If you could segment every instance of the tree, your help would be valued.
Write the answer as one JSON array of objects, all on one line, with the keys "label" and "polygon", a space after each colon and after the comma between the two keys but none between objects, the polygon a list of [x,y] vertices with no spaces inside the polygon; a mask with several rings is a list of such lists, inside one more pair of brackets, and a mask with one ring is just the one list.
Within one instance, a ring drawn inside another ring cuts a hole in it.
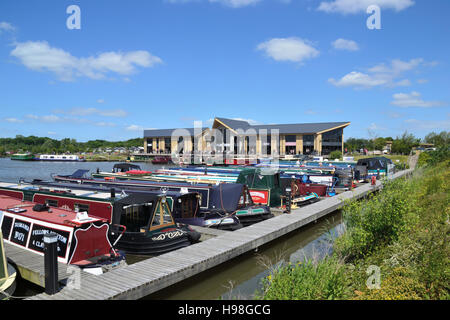
[{"label": "tree", "polygon": [[408,154],[411,152],[412,148],[418,146],[421,140],[417,138],[412,135],[413,134],[408,134],[406,130],[399,139],[399,137],[393,140],[392,147],[392,153],[404,154]]},{"label": "tree", "polygon": [[434,144],[434,146],[438,148],[439,147],[443,146],[448,145],[450,144],[450,132],[444,131],[443,131],[438,134],[434,132],[432,132],[426,135],[424,139],[425,142]]}]

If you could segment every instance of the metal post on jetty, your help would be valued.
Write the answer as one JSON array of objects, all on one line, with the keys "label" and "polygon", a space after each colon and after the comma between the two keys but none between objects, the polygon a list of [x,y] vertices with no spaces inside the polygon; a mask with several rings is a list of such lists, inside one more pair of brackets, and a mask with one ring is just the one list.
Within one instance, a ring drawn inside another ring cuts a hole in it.
[{"label": "metal post on jetty", "polygon": [[45,293],[51,295],[57,293],[59,289],[58,282],[58,272],[57,249],[57,234],[52,232],[45,235],[44,238],[44,255],[45,283]]}]

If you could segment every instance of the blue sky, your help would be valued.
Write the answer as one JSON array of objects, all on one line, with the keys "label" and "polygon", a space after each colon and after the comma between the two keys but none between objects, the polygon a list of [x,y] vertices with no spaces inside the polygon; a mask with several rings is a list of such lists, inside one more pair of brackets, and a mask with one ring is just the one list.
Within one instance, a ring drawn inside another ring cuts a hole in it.
[{"label": "blue sky", "polygon": [[[421,137],[432,131],[450,130],[450,40],[449,1],[393,0],[160,0],[145,1],[61,0],[33,1],[1,0],[0,5],[0,137],[13,137],[18,134],[44,136],[60,139],[68,137],[83,141],[94,139],[120,140],[143,136],[143,128],[166,128],[193,127],[194,119],[209,127],[214,116],[244,119],[261,124],[343,121],[352,122],[344,131],[345,138],[354,137],[398,136],[407,131]],[[366,21],[372,15],[365,11],[372,3],[380,7],[381,29],[368,29]],[[80,8],[80,29],[69,29],[66,23],[71,14],[65,11],[73,4]]]}]

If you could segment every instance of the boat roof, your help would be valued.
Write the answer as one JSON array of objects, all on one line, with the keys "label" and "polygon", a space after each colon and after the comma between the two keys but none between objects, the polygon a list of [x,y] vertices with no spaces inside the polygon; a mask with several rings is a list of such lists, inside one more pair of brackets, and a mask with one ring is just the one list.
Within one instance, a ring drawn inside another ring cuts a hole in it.
[{"label": "boat roof", "polygon": [[70,177],[77,178],[82,178],[86,175],[85,174],[89,172],[89,170],[83,169],[79,169],[74,172],[74,173],[70,175]]},{"label": "boat roof", "polygon": [[114,164],[114,167],[112,168],[127,169],[131,169],[129,168],[135,169],[139,169],[139,170],[141,169],[139,165],[137,165],[129,163],[117,163],[119,164]]},{"label": "boat roof", "polygon": [[[178,191],[174,191],[166,190],[163,188],[158,188],[156,187],[143,189],[142,187],[135,187],[135,189],[132,187],[127,188],[99,186],[95,185],[79,184],[67,182],[44,182],[40,183],[35,183],[36,186],[48,187],[63,188],[71,190],[78,190],[94,192],[95,191],[110,195],[111,189],[114,189],[116,192],[116,198],[121,198],[134,193],[147,193],[152,194],[170,196],[176,198],[186,194]],[[122,191],[125,194],[121,194]],[[193,193],[192,191],[187,193]]]},{"label": "boat roof", "polygon": [[125,205],[136,205],[144,203],[153,203],[158,201],[161,196],[156,194],[142,193],[134,193],[136,194],[131,194],[117,201],[117,203]]},{"label": "boat roof", "polygon": [[[50,207],[51,209],[49,212],[45,211],[41,212],[32,210],[36,203],[28,201],[24,201],[4,195],[0,195],[0,211],[7,212],[25,217],[31,219],[51,223],[62,225],[81,225],[87,222],[91,223],[99,221],[104,221],[106,220],[90,215],[89,218],[91,219],[85,221],[76,219],[77,213],[73,211],[60,208]],[[24,211],[22,212],[14,212],[14,208],[21,209]]]},{"label": "boat roof", "polygon": [[[25,190],[40,192],[38,191],[47,192],[56,192],[60,195],[64,195],[64,193],[68,193],[73,196],[89,198],[93,199],[97,199],[110,200],[111,196],[110,192],[103,191],[89,190],[85,190],[68,188],[65,186],[43,186],[35,185],[27,183],[19,183],[21,184],[16,183],[0,182],[0,188],[4,188],[27,191]],[[120,194],[116,196],[116,197],[120,197]]]}]

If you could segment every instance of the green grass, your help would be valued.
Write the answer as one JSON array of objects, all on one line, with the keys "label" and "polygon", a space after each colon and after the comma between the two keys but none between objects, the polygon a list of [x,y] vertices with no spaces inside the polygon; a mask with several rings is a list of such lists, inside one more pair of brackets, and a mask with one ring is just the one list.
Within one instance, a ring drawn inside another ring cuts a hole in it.
[{"label": "green grass", "polygon": [[[264,299],[392,299],[450,299],[450,183],[450,161],[446,160],[434,166],[426,166],[415,171],[412,178],[385,182],[383,190],[363,200],[353,201],[344,207],[343,220],[347,231],[334,242],[332,255],[325,259],[316,263],[309,261],[294,266],[290,265],[277,269],[263,281],[263,288],[258,297]],[[380,271],[380,289],[371,289],[366,285],[370,276],[367,272],[369,266],[377,266]]]}]

